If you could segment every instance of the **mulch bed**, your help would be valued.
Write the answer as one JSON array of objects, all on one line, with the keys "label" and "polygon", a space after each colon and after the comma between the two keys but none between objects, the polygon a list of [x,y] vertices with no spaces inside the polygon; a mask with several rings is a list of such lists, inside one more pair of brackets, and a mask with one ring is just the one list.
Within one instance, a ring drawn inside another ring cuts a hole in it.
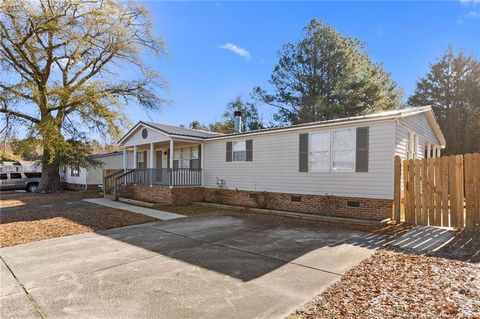
[{"label": "mulch bed", "polygon": [[345,274],[342,280],[331,286],[322,294],[310,302],[306,306],[291,317],[308,319],[319,318],[480,318],[480,265],[456,260],[433,257],[420,256],[386,251],[379,251],[371,257],[366,259]]},{"label": "mulch bed", "polygon": [[1,208],[0,215],[0,247],[6,247],[41,240],[70,235],[103,230],[130,225],[156,221],[156,219],[151,217],[96,205],[80,201],[81,199],[96,197],[99,192],[65,192],[56,194],[28,194],[11,198],[1,198],[0,203]]}]

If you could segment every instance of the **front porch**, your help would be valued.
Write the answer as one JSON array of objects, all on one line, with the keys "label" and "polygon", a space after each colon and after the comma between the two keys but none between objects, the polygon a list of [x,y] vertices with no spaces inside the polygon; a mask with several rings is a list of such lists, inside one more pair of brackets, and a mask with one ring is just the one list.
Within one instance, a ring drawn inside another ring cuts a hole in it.
[{"label": "front porch", "polygon": [[203,162],[202,160],[203,144],[195,141],[188,141],[181,139],[174,139],[172,138],[167,141],[152,142],[147,144],[137,144],[124,146],[123,151],[123,169],[109,175],[104,178],[104,190],[105,194],[113,194],[115,199],[121,190],[125,188],[129,185],[138,185],[168,187],[180,187],[203,186],[202,172]]}]

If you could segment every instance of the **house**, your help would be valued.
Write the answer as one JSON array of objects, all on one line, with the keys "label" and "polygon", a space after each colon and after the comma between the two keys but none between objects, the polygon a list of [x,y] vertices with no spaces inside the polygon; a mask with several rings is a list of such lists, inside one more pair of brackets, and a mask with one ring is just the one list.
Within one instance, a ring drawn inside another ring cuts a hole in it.
[{"label": "house", "polygon": [[123,154],[120,152],[105,153],[107,154],[92,155],[91,158],[101,163],[100,166],[94,167],[81,167],[77,165],[65,167],[61,173],[63,183],[66,189],[76,190],[97,189],[103,184],[103,170],[116,170],[123,169]]},{"label": "house", "polygon": [[[380,220],[391,217],[393,197],[394,157],[399,154],[403,159],[409,159],[440,156],[441,149],[445,147],[445,140],[431,108],[426,107],[390,111],[361,116],[245,132],[238,131],[225,135],[162,124],[139,122],[118,142],[123,149],[123,161],[124,173],[108,177],[116,195],[154,202],[173,203],[187,203],[193,201],[203,201],[334,216]],[[236,114],[236,129],[242,119]]]},{"label": "house", "polygon": [[42,170],[42,166],[40,162],[34,161],[28,161],[20,160],[18,161],[0,161],[0,172],[4,173],[11,172],[41,172]]}]

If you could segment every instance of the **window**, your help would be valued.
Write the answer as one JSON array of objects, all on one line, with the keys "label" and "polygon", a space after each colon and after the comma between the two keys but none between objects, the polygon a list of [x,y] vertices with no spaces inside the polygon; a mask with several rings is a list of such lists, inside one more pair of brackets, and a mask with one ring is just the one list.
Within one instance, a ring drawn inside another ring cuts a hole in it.
[{"label": "window", "polygon": [[10,179],[21,179],[22,177],[21,173],[10,173]]},{"label": "window", "polygon": [[28,173],[24,173],[27,178],[41,178],[41,172],[26,172]]},{"label": "window", "polygon": [[346,129],[344,130],[336,130],[332,131],[331,150],[332,148],[332,171],[347,172],[353,172],[355,169],[355,151],[356,129]]},{"label": "window", "polygon": [[0,180],[6,180],[7,178],[7,174],[0,174]]},{"label": "window", "polygon": [[309,171],[314,172],[330,172],[330,133],[328,130],[327,132],[311,133],[309,139]]},{"label": "window", "polygon": [[199,151],[198,146],[188,147],[178,148],[174,150],[174,168],[187,168],[198,169],[200,168]]},{"label": "window", "polygon": [[77,166],[72,166],[71,169],[71,177],[79,177],[80,175],[80,170],[79,165],[75,165]]},{"label": "window", "polygon": [[141,152],[137,152],[137,168],[140,169],[145,169],[146,167],[146,158],[145,151],[139,151]]},{"label": "window", "polygon": [[238,141],[232,143],[233,157],[233,161],[245,161],[246,159],[246,141]]},{"label": "window", "polygon": [[407,141],[407,145],[406,150],[407,148],[406,156],[407,154],[407,159],[417,159],[418,157],[418,150],[419,138],[417,134],[413,132],[408,132]]}]

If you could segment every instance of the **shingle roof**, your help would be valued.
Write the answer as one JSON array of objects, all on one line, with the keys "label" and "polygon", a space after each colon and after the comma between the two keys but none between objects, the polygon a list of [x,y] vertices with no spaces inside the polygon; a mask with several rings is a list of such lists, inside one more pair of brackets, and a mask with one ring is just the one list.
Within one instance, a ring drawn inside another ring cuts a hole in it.
[{"label": "shingle roof", "polygon": [[207,138],[211,137],[222,136],[223,134],[212,132],[205,131],[176,126],[164,124],[149,122],[143,122],[161,131],[170,135],[187,136],[192,137]]}]

